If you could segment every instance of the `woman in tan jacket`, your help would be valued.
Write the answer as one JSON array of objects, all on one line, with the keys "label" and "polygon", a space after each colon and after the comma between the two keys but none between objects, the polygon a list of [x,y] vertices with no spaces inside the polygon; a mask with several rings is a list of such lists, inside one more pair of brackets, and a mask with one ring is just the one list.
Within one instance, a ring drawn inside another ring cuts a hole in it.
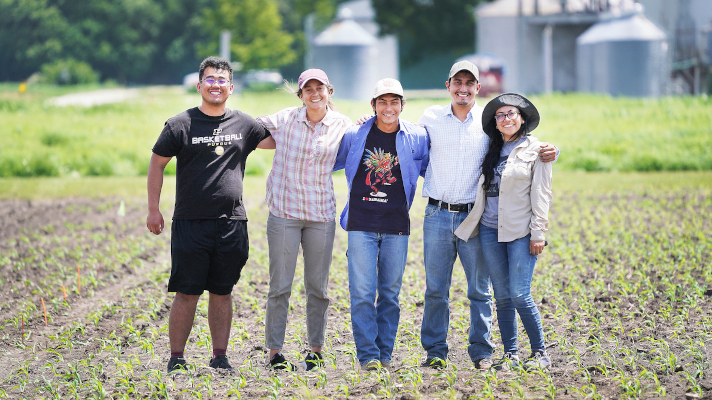
[{"label": "woman in tan jacket", "polygon": [[546,351],[540,314],[531,296],[531,282],[538,255],[543,251],[545,244],[545,234],[548,229],[548,212],[552,199],[552,163],[542,163],[538,156],[540,142],[528,133],[536,128],[540,120],[538,111],[530,101],[520,94],[506,93],[491,100],[484,109],[482,116],[482,125],[490,140],[488,152],[483,162],[476,203],[472,211],[455,233],[462,238],[469,238],[479,234],[486,266],[490,276],[496,301],[498,322],[504,347],[504,356],[493,364],[492,368],[501,369],[508,367],[519,366],[517,339],[517,312],[520,317],[530,341],[532,355],[524,361],[524,369],[549,368],[551,361]]}]

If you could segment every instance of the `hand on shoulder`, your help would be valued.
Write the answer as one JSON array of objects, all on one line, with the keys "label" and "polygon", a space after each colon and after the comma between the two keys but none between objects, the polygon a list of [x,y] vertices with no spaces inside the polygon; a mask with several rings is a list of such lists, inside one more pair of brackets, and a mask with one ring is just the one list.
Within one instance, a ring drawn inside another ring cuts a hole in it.
[{"label": "hand on shoulder", "polygon": [[551,144],[546,142],[539,142],[539,146],[540,148],[539,153],[541,161],[547,163],[556,160],[557,148]]}]

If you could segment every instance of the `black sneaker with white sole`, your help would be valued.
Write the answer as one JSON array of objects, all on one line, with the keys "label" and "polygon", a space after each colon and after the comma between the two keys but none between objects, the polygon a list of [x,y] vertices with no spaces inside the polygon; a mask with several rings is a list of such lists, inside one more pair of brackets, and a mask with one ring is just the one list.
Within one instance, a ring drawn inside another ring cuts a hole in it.
[{"label": "black sneaker with white sole", "polygon": [[270,359],[269,364],[269,368],[276,370],[285,370],[296,371],[297,367],[291,363],[287,361],[282,353],[277,353]]},{"label": "black sneaker with white sole", "polygon": [[185,358],[181,356],[175,356],[170,358],[167,366],[167,370],[169,374],[181,374],[185,372],[187,366]]},{"label": "black sneaker with white sole", "polygon": [[314,369],[321,368],[324,364],[322,356],[320,352],[310,352],[305,358],[302,364],[303,368],[307,371]]},{"label": "black sneaker with white sole", "polygon": [[518,368],[520,366],[520,362],[517,354],[508,353],[506,353],[499,359],[492,364],[490,368],[498,371],[501,370],[510,370]]}]

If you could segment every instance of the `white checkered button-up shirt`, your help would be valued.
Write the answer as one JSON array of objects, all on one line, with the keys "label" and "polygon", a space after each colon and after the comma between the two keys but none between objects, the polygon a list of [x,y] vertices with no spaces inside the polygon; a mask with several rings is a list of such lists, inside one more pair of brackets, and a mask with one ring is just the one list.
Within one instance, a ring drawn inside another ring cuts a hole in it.
[{"label": "white checkered button-up shirt", "polygon": [[266,191],[266,201],[272,214],[282,218],[324,222],[334,220],[336,213],[336,203],[333,188],[332,173],[341,140],[345,132],[353,123],[349,118],[333,110],[329,110],[324,118],[312,128],[306,117],[306,107],[288,107],[275,114],[260,117],[256,120],[264,125],[271,133],[276,143],[276,149],[271,172],[268,177]]},{"label": "white checkered button-up shirt", "polygon": [[423,197],[428,197],[449,203],[458,204],[475,203],[479,178],[481,174],[481,165],[487,152],[489,144],[489,138],[482,129],[481,116],[483,108],[475,104],[468,114],[466,119],[463,123],[453,114],[451,105],[443,106],[432,106],[426,109],[418,122],[425,127],[431,140],[430,159],[425,178],[423,189]]}]

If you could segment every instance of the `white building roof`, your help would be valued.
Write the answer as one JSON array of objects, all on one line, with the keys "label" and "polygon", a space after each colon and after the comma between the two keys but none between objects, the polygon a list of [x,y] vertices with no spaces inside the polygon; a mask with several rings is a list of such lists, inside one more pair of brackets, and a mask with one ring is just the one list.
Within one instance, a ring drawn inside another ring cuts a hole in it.
[{"label": "white building roof", "polygon": [[366,46],[371,45],[376,43],[377,39],[352,19],[347,19],[334,23],[321,33],[314,39],[314,44],[321,46],[337,45]]},{"label": "white building roof", "polygon": [[592,26],[578,37],[576,41],[578,45],[615,41],[643,41],[666,40],[666,34],[658,28],[642,14],[637,14],[632,16],[624,18],[602,21]]},{"label": "white building roof", "polygon": [[[522,15],[535,15],[534,11],[536,0],[497,0],[490,3],[484,4],[478,7],[476,13],[477,17],[488,17],[515,16],[519,14],[519,6],[521,1],[522,11]],[[558,14],[563,12],[561,0],[538,0],[539,15],[545,15]],[[566,13],[579,13],[586,12],[587,6],[591,4],[589,0],[565,0]],[[620,14],[620,12],[633,8],[635,4],[633,0],[608,0],[609,11]]]}]

